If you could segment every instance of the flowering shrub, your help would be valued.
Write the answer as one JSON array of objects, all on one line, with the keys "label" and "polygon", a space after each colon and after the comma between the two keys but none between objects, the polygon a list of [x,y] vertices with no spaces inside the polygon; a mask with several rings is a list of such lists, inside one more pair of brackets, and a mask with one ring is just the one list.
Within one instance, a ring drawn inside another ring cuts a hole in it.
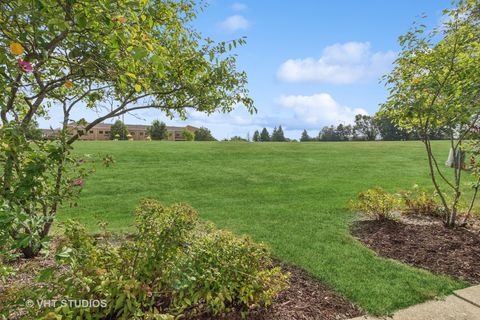
[{"label": "flowering shrub", "polygon": [[421,189],[416,185],[415,185],[412,190],[405,191],[400,193],[403,201],[406,207],[401,212],[405,214],[410,214],[431,216],[438,217],[442,214],[439,206],[436,202],[432,194],[426,191]]},{"label": "flowering shrub", "polygon": [[394,195],[383,190],[382,188],[376,187],[363,192],[358,193],[356,200],[352,201],[351,206],[352,209],[368,216],[377,220],[390,219],[394,218],[393,214],[394,210],[398,208],[400,204],[398,198]]},{"label": "flowering shrub", "polygon": [[111,319],[171,319],[202,314],[221,314],[236,310],[245,316],[251,308],[269,305],[280,291],[287,286],[287,276],[277,267],[273,267],[267,247],[255,243],[246,237],[238,237],[228,232],[217,230],[212,226],[199,223],[195,209],[182,204],[165,207],[153,200],[144,200],[135,212],[137,233],[120,244],[97,240],[86,232],[82,226],[74,222],[67,222],[65,230],[65,237],[59,246],[57,254],[61,271],[56,277],[52,271],[48,291],[42,291],[42,299],[58,297],[65,299],[104,301],[101,306],[47,308],[38,312],[46,317],[61,316],[66,318]]}]

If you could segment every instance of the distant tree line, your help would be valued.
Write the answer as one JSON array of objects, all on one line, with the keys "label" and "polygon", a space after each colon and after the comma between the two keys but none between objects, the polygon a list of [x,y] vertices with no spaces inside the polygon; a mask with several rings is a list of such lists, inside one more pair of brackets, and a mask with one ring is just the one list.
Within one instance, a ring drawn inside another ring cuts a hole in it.
[{"label": "distant tree line", "polygon": [[[381,140],[392,141],[415,140],[420,140],[419,135],[414,132],[410,132],[404,129],[398,128],[391,119],[382,115],[371,116],[359,114],[355,116],[355,120],[353,125],[348,125],[340,124],[336,126],[326,126],[321,129],[316,137],[311,137],[306,130],[303,131],[300,140],[301,142],[320,141],[366,141]],[[435,140],[441,140],[449,138],[445,130],[439,129],[430,132],[430,139]]]},{"label": "distant tree line", "polygon": [[266,128],[263,128],[261,132],[257,130],[254,132],[252,140],[256,142],[265,142],[269,141],[278,142],[291,141],[287,138],[285,138],[283,130],[281,124],[279,127],[275,127],[271,135],[270,134]]}]

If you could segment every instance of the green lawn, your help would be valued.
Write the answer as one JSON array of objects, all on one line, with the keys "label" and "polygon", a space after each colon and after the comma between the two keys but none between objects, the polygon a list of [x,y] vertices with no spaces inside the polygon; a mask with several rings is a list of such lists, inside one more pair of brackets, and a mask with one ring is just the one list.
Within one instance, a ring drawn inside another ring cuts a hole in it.
[{"label": "green lawn", "polygon": [[[348,226],[354,217],[346,207],[348,201],[359,191],[378,185],[392,191],[410,187],[415,184],[430,186],[423,147],[420,142],[372,142],[304,143],[148,142],[98,141],[75,143],[76,152],[84,154],[112,154],[116,161],[114,167],[104,168],[99,164],[96,173],[89,177],[77,207],[62,209],[60,219],[75,218],[85,223],[92,231],[96,231],[95,215],[107,221],[111,229],[118,232],[131,231],[132,211],[141,198],[150,197],[158,199],[165,203],[188,202],[198,210],[201,218],[212,221],[220,227],[247,234],[257,240],[268,243],[277,257],[301,267],[370,313],[385,314],[439,295],[447,294],[465,285],[456,281],[376,256],[349,235]],[[448,155],[448,144],[439,141],[434,146],[442,161]]]}]

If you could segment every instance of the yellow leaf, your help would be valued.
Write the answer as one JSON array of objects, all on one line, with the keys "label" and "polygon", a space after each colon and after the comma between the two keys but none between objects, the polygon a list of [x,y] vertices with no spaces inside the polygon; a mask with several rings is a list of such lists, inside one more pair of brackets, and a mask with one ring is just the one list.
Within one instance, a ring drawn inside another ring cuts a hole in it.
[{"label": "yellow leaf", "polygon": [[137,79],[136,75],[132,73],[128,72],[125,73],[125,74],[130,77],[134,79]]},{"label": "yellow leaf", "polygon": [[140,84],[136,84],[134,88],[136,92],[140,92],[141,90],[142,89]]},{"label": "yellow leaf", "polygon": [[23,47],[20,43],[16,42],[12,42],[9,47],[11,51],[14,55],[19,55],[23,53],[24,51]]}]

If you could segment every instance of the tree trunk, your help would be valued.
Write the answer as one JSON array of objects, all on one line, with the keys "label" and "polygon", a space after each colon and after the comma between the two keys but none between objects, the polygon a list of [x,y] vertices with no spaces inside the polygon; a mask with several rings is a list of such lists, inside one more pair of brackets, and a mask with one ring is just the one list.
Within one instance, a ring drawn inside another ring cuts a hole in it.
[{"label": "tree trunk", "polygon": [[40,252],[40,247],[36,248],[34,248],[34,247],[30,245],[26,247],[21,249],[22,253],[24,257],[24,258],[29,259],[36,257]]}]

